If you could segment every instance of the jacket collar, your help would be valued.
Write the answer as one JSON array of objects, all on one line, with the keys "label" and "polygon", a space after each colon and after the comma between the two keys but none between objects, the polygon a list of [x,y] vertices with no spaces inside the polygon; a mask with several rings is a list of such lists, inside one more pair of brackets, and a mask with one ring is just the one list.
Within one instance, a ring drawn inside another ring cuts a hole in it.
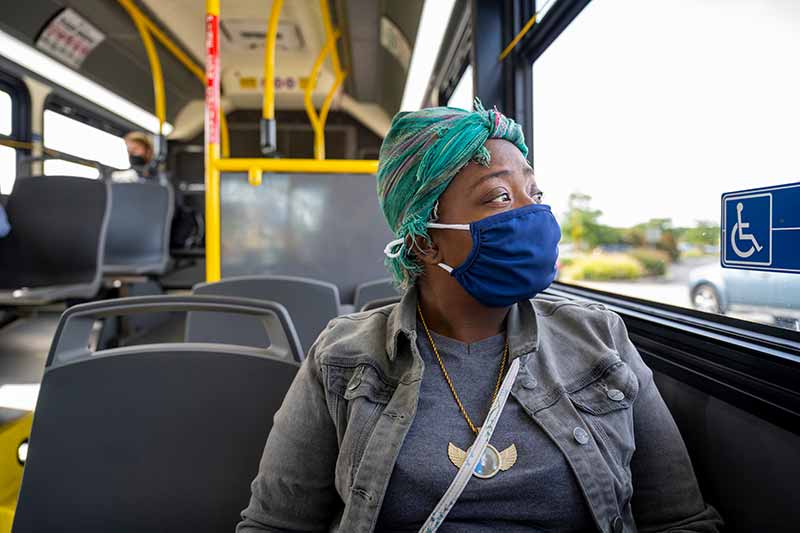
[{"label": "jacket collar", "polygon": [[[526,300],[516,304],[509,309],[506,322],[509,347],[509,359],[513,359],[538,350],[538,330],[536,313],[531,301]],[[399,336],[403,335],[412,343],[416,342],[417,304],[418,299],[417,288],[413,287],[406,291],[401,300],[393,309],[388,318],[387,327],[386,352],[390,361],[394,361],[397,354],[399,343]]]}]

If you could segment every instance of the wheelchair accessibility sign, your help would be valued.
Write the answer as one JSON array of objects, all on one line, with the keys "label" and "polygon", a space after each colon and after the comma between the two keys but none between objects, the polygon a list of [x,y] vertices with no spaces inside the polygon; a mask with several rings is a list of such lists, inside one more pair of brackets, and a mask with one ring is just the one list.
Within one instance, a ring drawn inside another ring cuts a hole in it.
[{"label": "wheelchair accessibility sign", "polygon": [[721,236],[722,250],[721,263],[723,267],[732,268],[800,273],[800,183],[726,193],[722,195],[722,213]]}]

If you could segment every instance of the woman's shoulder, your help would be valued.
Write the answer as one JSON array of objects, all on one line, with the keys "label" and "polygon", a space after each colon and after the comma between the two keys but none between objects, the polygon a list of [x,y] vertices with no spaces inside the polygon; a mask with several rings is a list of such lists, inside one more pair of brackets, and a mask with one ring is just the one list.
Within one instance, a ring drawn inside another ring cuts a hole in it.
[{"label": "woman's shoulder", "polygon": [[537,316],[542,319],[565,323],[578,322],[582,323],[586,326],[591,326],[608,328],[611,321],[615,321],[619,316],[601,303],[577,299],[572,299],[546,294],[542,294],[531,300]]},{"label": "woman's shoulder", "polygon": [[[552,297],[538,297],[531,301],[536,312],[540,346],[553,355],[556,366],[574,366],[571,373],[578,374],[585,371],[595,375],[602,366],[614,365],[616,361],[624,361],[640,379],[649,379],[650,372],[636,349],[631,342],[624,322],[619,315],[602,304],[595,302]],[[571,357],[561,357],[568,353]]]},{"label": "woman's shoulder", "polygon": [[313,356],[317,358],[320,364],[353,361],[366,358],[381,359],[386,359],[386,340],[389,327],[389,319],[395,304],[372,310],[342,315],[331,320],[325,329],[320,335],[312,348]]}]

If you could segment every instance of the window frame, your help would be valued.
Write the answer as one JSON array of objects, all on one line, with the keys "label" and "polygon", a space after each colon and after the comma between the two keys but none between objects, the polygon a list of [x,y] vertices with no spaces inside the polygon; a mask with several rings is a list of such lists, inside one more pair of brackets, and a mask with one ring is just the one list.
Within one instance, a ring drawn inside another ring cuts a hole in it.
[{"label": "window frame", "polygon": [[119,169],[108,166],[98,161],[87,159],[71,154],[49,149],[44,146],[44,140],[46,133],[44,127],[44,111],[51,111],[105,132],[122,138],[133,129],[124,122],[112,120],[104,114],[97,113],[57,92],[51,92],[46,98],[41,113],[42,133],[41,137],[42,147],[46,154],[48,150],[58,154],[51,159],[62,159],[69,162],[97,168],[99,172],[99,179],[105,179],[110,173]]},{"label": "window frame", "polygon": [[[556,281],[545,293],[552,295],[601,303],[624,318],[630,336],[647,364],[652,368],[715,396],[800,436],[800,332],[722,315],[706,313],[697,310]],[[508,59],[527,62],[528,78],[533,81],[533,64],[581,12],[591,0],[554,0],[554,4],[537,24],[519,43]],[[534,94],[531,90],[517,95],[531,112],[520,118],[531,122],[528,128],[530,155],[534,160],[532,123]]]},{"label": "window frame", "polygon": [[[31,103],[28,88],[24,81],[8,72],[0,69],[0,90],[10,95],[12,115],[11,126],[11,135],[0,134],[0,139],[25,143],[31,143]],[[22,158],[31,154],[30,146],[14,147],[16,158],[15,162],[17,171],[15,179],[19,177],[19,166]]]}]

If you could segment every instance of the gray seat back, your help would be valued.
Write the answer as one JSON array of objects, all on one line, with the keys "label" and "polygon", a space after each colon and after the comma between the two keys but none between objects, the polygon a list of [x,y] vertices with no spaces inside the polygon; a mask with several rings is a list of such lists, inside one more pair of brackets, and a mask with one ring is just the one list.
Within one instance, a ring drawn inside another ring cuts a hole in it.
[{"label": "gray seat back", "polygon": [[356,287],[354,299],[354,308],[359,311],[368,303],[376,300],[380,300],[397,296],[401,293],[395,288],[390,278],[386,278],[364,283]]},{"label": "gray seat back", "polygon": [[93,353],[86,348],[95,319],[122,314],[183,311],[208,311],[245,314],[263,319],[272,339],[287,339],[274,304],[233,298],[189,297],[141,297],[75,306],[63,315],[47,361],[40,391],[13,529],[17,533],[52,531],[89,533],[161,531],[232,532],[250,495],[250,483],[255,476],[272,421],[300,365],[282,356],[282,352],[291,351],[289,344],[262,349],[215,344],[175,343],[110,349]]},{"label": "gray seat back", "polygon": [[12,228],[10,234],[0,240],[0,304],[38,303],[69,298],[90,298],[96,294],[100,285],[102,273],[102,253],[109,216],[110,196],[108,184],[101,181],[68,176],[38,176],[18,178],[5,208]]},{"label": "gray seat back", "polygon": [[[285,276],[244,276],[224,279],[214,283],[202,283],[195,286],[193,290],[194,294],[211,294],[263,299],[277,302],[286,307],[297,330],[302,347],[306,353],[329,321],[339,315],[339,295],[337,287],[330,283],[311,279]],[[263,328],[259,328],[249,317],[226,317],[205,313],[191,313],[188,318],[186,340],[194,342],[200,341],[229,343],[234,342],[249,345],[262,345],[265,341]]]},{"label": "gray seat back", "polygon": [[103,273],[108,274],[161,274],[165,272],[169,263],[169,239],[173,209],[173,192],[171,186],[148,182],[133,182],[129,183],[112,183],[112,206],[106,240]]}]

